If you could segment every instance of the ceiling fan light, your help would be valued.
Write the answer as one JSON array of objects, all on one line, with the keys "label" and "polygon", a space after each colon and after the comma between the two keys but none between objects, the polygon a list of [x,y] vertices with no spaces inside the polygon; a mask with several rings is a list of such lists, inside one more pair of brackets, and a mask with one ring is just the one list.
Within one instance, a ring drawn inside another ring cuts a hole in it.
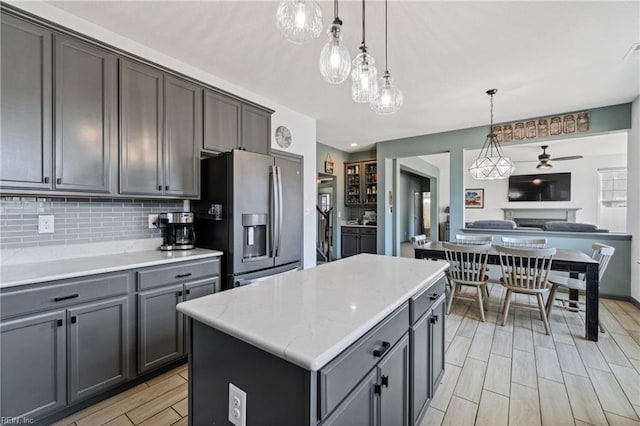
[{"label": "ceiling fan light", "polygon": [[329,39],[323,48],[320,57],[320,70],[323,77],[326,81],[332,84],[339,84],[345,81],[349,75],[351,70],[351,57],[348,48],[342,42],[343,35],[342,32],[342,22],[336,18],[328,31]]},{"label": "ceiling fan light", "polygon": [[551,164],[547,162],[541,162],[535,167],[538,169],[545,170],[550,169],[553,167],[552,164]]},{"label": "ceiling fan light", "polygon": [[302,44],[320,36],[323,28],[322,15],[322,10],[318,4],[312,0],[288,0],[280,2],[276,14],[276,26],[285,39],[296,44]]}]

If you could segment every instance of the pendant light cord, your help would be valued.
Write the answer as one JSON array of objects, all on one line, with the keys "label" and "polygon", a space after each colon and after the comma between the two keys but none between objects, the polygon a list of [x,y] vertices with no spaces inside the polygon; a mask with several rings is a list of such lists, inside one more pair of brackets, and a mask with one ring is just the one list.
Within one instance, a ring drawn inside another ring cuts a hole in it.
[{"label": "pendant light cord", "polygon": [[338,18],[339,14],[338,13],[338,0],[334,0],[334,18]]},{"label": "pendant light cord", "polygon": [[387,4],[387,0],[385,0],[385,72],[388,73],[388,17]]},{"label": "pendant light cord", "polygon": [[363,46],[366,50],[365,39],[365,0],[363,0],[362,3],[362,44],[361,49]]}]

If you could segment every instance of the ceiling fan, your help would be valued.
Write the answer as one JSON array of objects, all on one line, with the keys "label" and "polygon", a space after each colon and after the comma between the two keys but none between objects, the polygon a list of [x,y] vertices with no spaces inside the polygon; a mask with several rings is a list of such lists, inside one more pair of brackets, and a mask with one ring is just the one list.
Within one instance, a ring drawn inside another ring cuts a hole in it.
[{"label": "ceiling fan", "polygon": [[[536,166],[537,169],[549,169],[554,166],[550,163],[551,160],[556,161],[562,161],[580,159],[584,157],[581,155],[577,155],[560,157],[556,157],[552,158],[550,154],[546,152],[548,145],[544,145],[540,147],[544,150],[538,157],[539,162]],[[518,162],[533,162],[531,161],[515,161]]]}]

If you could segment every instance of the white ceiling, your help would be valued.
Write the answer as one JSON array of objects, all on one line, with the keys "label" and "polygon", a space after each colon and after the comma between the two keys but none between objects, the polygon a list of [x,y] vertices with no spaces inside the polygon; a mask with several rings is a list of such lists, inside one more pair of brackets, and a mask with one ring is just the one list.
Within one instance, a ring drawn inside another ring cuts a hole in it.
[{"label": "white ceiling", "polygon": [[[293,45],[282,38],[274,26],[277,1],[219,1],[146,1],[142,2],[100,1],[50,2],[57,7],[316,119],[318,141],[348,151],[367,149],[379,141],[488,124],[489,102],[485,89],[499,88],[495,101],[495,120],[501,122],[629,102],[639,95],[640,54],[624,59],[632,43],[640,41],[640,1],[565,2],[436,2],[390,0],[389,5],[389,69],[405,95],[405,106],[393,116],[376,116],[367,106],[351,102],[349,81],[335,87],[323,81],[318,70],[319,53],[326,39],[324,35],[306,45]],[[370,0],[367,4],[367,45],[383,71],[384,2]],[[354,56],[360,43],[360,1],[341,1],[340,16],[344,22],[345,40]],[[332,2],[323,1],[324,23],[328,26],[332,18]]]}]

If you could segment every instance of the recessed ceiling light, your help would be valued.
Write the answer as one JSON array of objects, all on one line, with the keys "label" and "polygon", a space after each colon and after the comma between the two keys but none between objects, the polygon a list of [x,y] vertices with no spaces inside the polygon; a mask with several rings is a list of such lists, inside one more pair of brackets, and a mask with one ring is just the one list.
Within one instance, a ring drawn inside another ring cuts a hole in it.
[{"label": "recessed ceiling light", "polygon": [[628,59],[635,53],[640,53],[640,43],[638,42],[634,43],[633,43],[626,54],[625,53],[624,59]]},{"label": "recessed ceiling light", "polygon": [[351,143],[350,145],[351,147],[355,147],[359,145],[356,143]]}]

